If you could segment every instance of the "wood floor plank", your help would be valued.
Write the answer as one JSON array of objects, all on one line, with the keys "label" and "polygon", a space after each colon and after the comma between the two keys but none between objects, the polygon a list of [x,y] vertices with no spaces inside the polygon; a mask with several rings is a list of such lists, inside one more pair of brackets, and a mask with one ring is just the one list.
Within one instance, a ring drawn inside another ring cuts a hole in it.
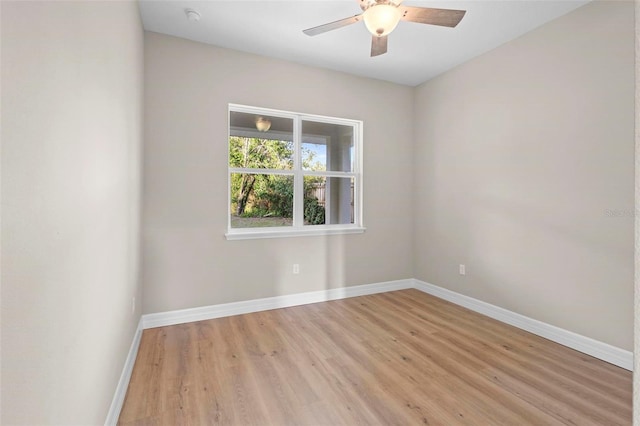
[{"label": "wood floor plank", "polygon": [[152,329],[144,331],[119,424],[128,426],[153,425],[407,425],[411,424],[442,425],[631,425],[631,376],[630,372],[416,290],[411,289]]}]

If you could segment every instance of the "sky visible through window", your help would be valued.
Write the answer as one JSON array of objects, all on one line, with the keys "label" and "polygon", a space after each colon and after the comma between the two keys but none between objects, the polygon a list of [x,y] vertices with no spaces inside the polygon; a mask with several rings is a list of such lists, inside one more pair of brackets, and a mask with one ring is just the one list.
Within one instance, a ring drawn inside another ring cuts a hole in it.
[{"label": "sky visible through window", "polygon": [[[303,144],[303,148],[307,149],[313,153],[313,163],[319,163],[325,166],[326,171],[326,145],[322,144],[316,144],[304,142]],[[303,156],[305,155],[303,152]]]},{"label": "sky visible through window", "polygon": [[[313,153],[313,163],[319,163],[325,166],[324,170],[326,170],[326,160],[327,162],[326,153],[326,144],[316,144],[307,142],[303,142],[303,148],[307,149]],[[354,146],[351,146],[350,151],[351,166],[351,170],[353,170],[354,164]],[[303,160],[305,154],[303,152]]]}]

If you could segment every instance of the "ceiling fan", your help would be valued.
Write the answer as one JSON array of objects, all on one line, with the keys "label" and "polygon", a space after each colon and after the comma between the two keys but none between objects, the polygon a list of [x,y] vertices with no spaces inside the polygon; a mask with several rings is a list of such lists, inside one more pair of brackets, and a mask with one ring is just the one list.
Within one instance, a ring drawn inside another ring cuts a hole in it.
[{"label": "ceiling fan", "polygon": [[403,0],[357,0],[364,13],[304,30],[305,35],[314,36],[364,20],[366,27],[372,34],[371,57],[381,55],[387,52],[387,35],[394,30],[400,20],[419,23],[449,27],[455,27],[467,12],[463,10],[442,9],[404,6],[400,5]]}]

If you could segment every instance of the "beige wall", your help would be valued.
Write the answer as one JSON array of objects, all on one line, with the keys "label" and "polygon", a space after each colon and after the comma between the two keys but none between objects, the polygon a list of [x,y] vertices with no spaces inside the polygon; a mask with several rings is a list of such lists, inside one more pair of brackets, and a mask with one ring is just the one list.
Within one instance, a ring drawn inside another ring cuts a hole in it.
[{"label": "beige wall", "polygon": [[[633,318],[634,100],[634,10],[632,2],[594,2],[421,85],[416,91],[414,132],[415,138],[415,277],[531,317],[631,351]],[[458,275],[458,264],[467,264],[467,276]],[[607,210],[619,215],[613,218]]]},{"label": "beige wall", "polygon": [[[412,93],[411,88],[214,47],[154,33],[145,33],[145,138],[144,153],[143,250],[144,312],[148,313],[412,277],[411,217]],[[225,241],[227,222],[227,103],[233,103],[364,120],[364,222],[368,229],[365,234],[240,241]],[[293,263],[300,263],[300,275],[292,275]]]},{"label": "beige wall", "polygon": [[139,183],[142,112],[143,33],[135,2],[1,2],[2,170],[2,261],[1,322],[2,344],[2,424],[103,424],[140,316],[139,306],[132,314],[132,296],[141,296],[138,278]]}]

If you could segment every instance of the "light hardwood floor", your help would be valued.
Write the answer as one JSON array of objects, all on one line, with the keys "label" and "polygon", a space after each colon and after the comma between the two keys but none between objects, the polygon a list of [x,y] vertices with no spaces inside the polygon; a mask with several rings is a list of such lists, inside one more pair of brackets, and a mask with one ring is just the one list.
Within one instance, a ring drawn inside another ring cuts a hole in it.
[{"label": "light hardwood floor", "polygon": [[415,290],[403,290],[387,293],[145,330],[120,419],[120,425],[198,425],[215,424],[238,425],[376,425],[557,425],[631,425],[632,374],[625,370]]}]

